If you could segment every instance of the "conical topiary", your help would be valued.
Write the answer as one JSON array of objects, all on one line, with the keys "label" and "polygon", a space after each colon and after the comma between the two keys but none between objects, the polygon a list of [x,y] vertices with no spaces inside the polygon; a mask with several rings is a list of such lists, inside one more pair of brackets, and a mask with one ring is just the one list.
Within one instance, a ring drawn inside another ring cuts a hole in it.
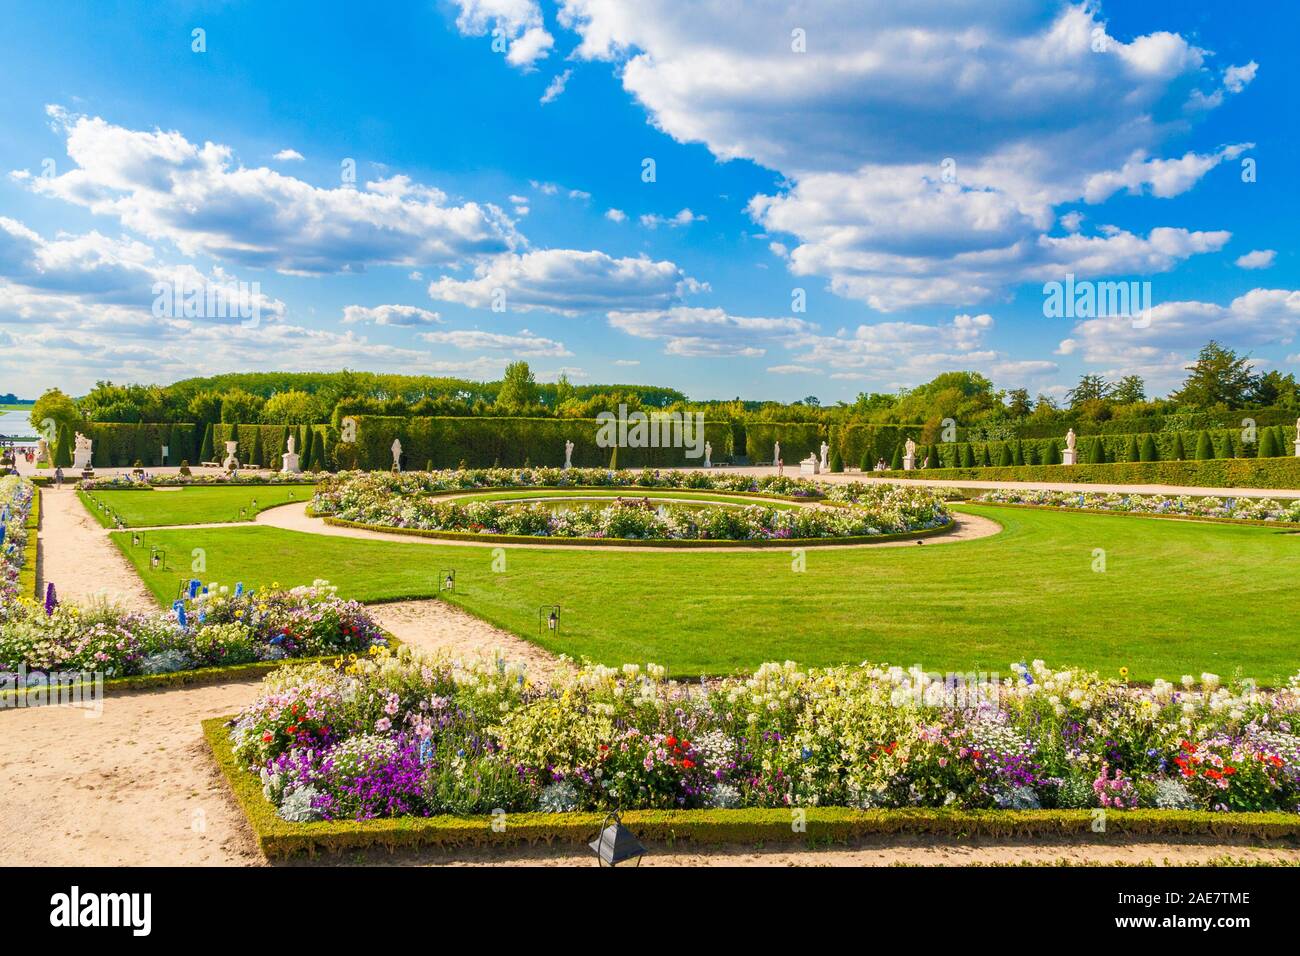
[{"label": "conical topiary", "polygon": [[1141,445],[1139,449],[1139,460],[1143,462],[1153,462],[1159,460],[1159,454],[1153,436],[1148,433],[1144,437]]},{"label": "conical topiary", "polygon": [[833,473],[842,473],[844,470],[843,460],[838,448],[831,453],[829,461],[829,470]]},{"label": "conical topiary", "polygon": [[1195,458],[1198,460],[1209,460],[1215,457],[1214,447],[1208,431],[1202,430],[1198,435]]},{"label": "conical topiary", "polygon": [[1050,439],[1046,448],[1046,457],[1045,464],[1052,465],[1060,465],[1062,460],[1059,446],[1056,439]]},{"label": "conical topiary", "polygon": [[903,466],[903,452],[904,446],[902,441],[896,443],[891,461],[891,468],[894,470],[902,470]]},{"label": "conical topiary", "polygon": [[998,463],[1002,467],[1010,467],[1014,465],[1014,453],[1010,442],[1002,442]]},{"label": "conical topiary", "polygon": [[1125,451],[1125,461],[1134,462],[1140,460],[1140,451],[1136,437],[1135,435],[1129,435]]},{"label": "conical topiary", "polygon": [[1236,457],[1236,454],[1232,437],[1230,433],[1225,433],[1223,436],[1220,453],[1217,457],[1226,459]]},{"label": "conical topiary", "polygon": [[1264,428],[1260,437],[1258,456],[1260,458],[1266,458],[1277,457],[1278,453],[1275,436],[1272,428]]},{"label": "conical topiary", "polygon": [[199,458],[200,462],[212,461],[214,448],[214,424],[208,423],[205,428],[200,450]]},{"label": "conical topiary", "polygon": [[1185,448],[1181,437],[1181,433],[1175,431],[1172,453],[1173,460],[1186,460],[1186,455]]},{"label": "conical topiary", "polygon": [[252,466],[260,468],[265,467],[265,462],[262,438],[262,428],[255,426],[251,453],[249,462]]},{"label": "conical topiary", "polygon": [[58,427],[54,452],[54,467],[69,468],[73,462],[74,433],[71,427],[65,423]]},{"label": "conical topiary", "polygon": [[865,472],[871,471],[874,467],[875,463],[872,459],[871,451],[869,449],[864,451],[859,463],[860,471]]}]

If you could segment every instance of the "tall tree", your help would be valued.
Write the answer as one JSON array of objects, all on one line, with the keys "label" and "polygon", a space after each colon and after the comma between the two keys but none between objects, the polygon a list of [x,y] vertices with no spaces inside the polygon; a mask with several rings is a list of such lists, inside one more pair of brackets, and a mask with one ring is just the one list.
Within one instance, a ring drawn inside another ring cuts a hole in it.
[{"label": "tall tree", "polygon": [[1022,387],[1010,391],[1007,396],[1007,412],[1014,417],[1019,418],[1028,416],[1033,409],[1028,391]]},{"label": "tall tree", "polygon": [[1114,384],[1109,397],[1116,404],[1127,404],[1146,402],[1145,383],[1142,377],[1138,375],[1127,375]]},{"label": "tall tree", "polygon": [[509,364],[505,370],[501,387],[497,396],[497,405],[508,410],[524,408],[537,403],[537,386],[532,372],[527,363],[523,361],[516,361]]},{"label": "tall tree", "polygon": [[1096,375],[1083,375],[1080,379],[1078,385],[1066,394],[1066,401],[1072,409],[1078,409],[1087,402],[1098,401],[1103,401],[1109,398],[1113,387],[1100,376]]},{"label": "tall tree", "polygon": [[1203,409],[1221,406],[1231,409],[1244,407],[1248,402],[1255,380],[1250,370],[1248,357],[1240,355],[1212,340],[1200,350],[1196,363],[1186,368],[1189,374],[1182,387],[1170,396],[1173,401],[1186,406]]}]

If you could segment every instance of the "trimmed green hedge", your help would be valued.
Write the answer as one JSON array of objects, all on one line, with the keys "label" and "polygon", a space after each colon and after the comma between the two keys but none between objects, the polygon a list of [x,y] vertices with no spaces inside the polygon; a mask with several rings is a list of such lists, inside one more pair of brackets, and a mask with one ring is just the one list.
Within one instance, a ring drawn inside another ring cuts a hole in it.
[{"label": "trimmed green hedge", "polygon": [[764,463],[773,463],[775,442],[781,443],[781,457],[786,466],[797,466],[800,461],[812,454],[819,457],[821,443],[827,439],[827,426],[817,423],[750,422],[745,425],[746,454],[751,464]]},{"label": "trimmed green hedge", "polygon": [[[130,467],[138,460],[146,467],[156,467],[162,464],[161,450],[164,445],[169,446],[168,465],[177,465],[184,459],[196,463],[198,443],[201,437],[198,426],[188,423],[82,423],[76,428],[92,440],[92,464],[95,468]],[[69,456],[65,469],[72,464]]]},{"label": "trimmed green hedge", "polygon": [[[1087,836],[1093,833],[1093,810],[975,811],[923,809],[871,810],[811,807],[801,809],[807,827],[796,831],[791,809],[686,810],[626,811],[622,822],[647,844],[688,840],[701,845],[773,843],[815,845],[842,843],[871,836],[899,834],[925,834],[961,840],[981,836],[1001,838]],[[501,829],[492,815],[409,817],[291,823],[280,818],[263,796],[260,781],[234,758],[227,717],[202,721],[203,734],[217,766],[246,817],[261,850],[269,859],[327,851],[429,847],[504,846],[545,842],[584,844],[595,838],[604,818],[600,813],[508,813]],[[1212,813],[1200,811],[1130,810],[1106,814],[1106,834],[1290,840],[1300,836],[1300,815],[1284,813]]]},{"label": "trimmed green hedge", "polygon": [[34,493],[32,504],[24,526],[28,531],[27,541],[24,547],[24,563],[18,574],[18,595],[26,594],[39,600],[44,596],[39,593],[37,575],[39,540],[39,529],[42,493],[38,488]]},{"label": "trimmed green hedge", "polygon": [[1016,427],[1016,434],[1022,438],[1046,438],[1061,435],[1072,425],[1077,435],[1119,435],[1153,433],[1182,429],[1240,429],[1241,419],[1251,418],[1259,428],[1278,425],[1295,425],[1296,410],[1280,408],[1260,408],[1226,412],[1194,412],[1112,419],[1104,421],[1051,422],[1047,423],[1023,422]]},{"label": "trimmed green hedge", "polygon": [[[1225,429],[1077,436],[1076,446],[1079,464],[1097,464],[1142,461],[1171,461],[1199,459],[1208,450],[1215,459],[1260,457],[1260,451],[1271,452],[1267,457],[1288,457],[1293,451],[1294,429],[1283,426],[1266,426],[1258,428],[1255,443],[1242,442],[1241,429]],[[938,446],[942,467],[971,467],[966,462],[971,459],[978,468],[986,452],[991,466],[997,467],[1007,451],[1020,457],[1027,464],[1048,464],[1054,448],[1059,463],[1059,454],[1065,447],[1064,435],[1049,438],[942,444]]]},{"label": "trimmed green hedge", "polygon": [[860,466],[865,458],[872,466],[879,458],[892,463],[895,451],[901,448],[909,437],[918,443],[918,461],[923,459],[926,450],[920,446],[923,429],[922,425],[884,425],[851,424],[832,426],[830,430],[830,445],[839,452],[845,464],[855,467]]},{"label": "trimmed green hedge", "polygon": [[1267,489],[1300,489],[1300,457],[1262,459],[1212,459],[1199,461],[1126,462],[1099,464],[957,468],[930,469],[917,472],[893,471],[879,474],[885,477],[949,480],[1056,482],[1131,484],[1155,484],[1225,488],[1241,487]]},{"label": "trimmed green hedge", "polygon": [[304,471],[317,470],[335,470],[332,451],[335,441],[331,439],[331,428],[326,425],[298,426],[247,424],[218,424],[213,427],[213,460],[222,461],[226,455],[224,442],[231,440],[238,441],[237,457],[242,466],[280,469],[289,434],[293,431],[300,466]]},{"label": "trimmed green hedge", "polygon": [[[392,464],[391,446],[395,437],[402,441],[403,470],[454,469],[463,463],[469,468],[537,466],[561,466],[564,462],[566,439],[573,442],[572,464],[576,467],[609,467],[613,449],[596,445],[600,423],[594,419],[560,419],[513,417],[424,417],[356,416],[356,442],[336,442],[331,459],[340,469],[389,470]],[[702,465],[703,459],[686,458],[686,448],[618,447],[618,468],[664,467]],[[704,439],[712,444],[712,461],[722,463],[732,457],[732,429],[728,422],[705,422]]]}]

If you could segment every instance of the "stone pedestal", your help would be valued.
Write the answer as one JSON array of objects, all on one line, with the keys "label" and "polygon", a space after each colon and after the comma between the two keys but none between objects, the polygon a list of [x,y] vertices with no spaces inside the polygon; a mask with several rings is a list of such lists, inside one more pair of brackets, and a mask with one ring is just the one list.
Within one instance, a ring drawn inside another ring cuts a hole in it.
[{"label": "stone pedestal", "polygon": [[905,471],[915,470],[915,455],[905,455],[903,459],[903,467]]},{"label": "stone pedestal", "polygon": [[814,457],[800,461],[800,475],[815,475],[819,474],[819,461]]},{"label": "stone pedestal", "polygon": [[1076,450],[1067,448],[1063,452],[1062,464],[1066,465],[1072,465],[1076,464]]},{"label": "stone pedestal", "polygon": [[1300,438],[1297,438],[1294,443],[1294,453],[1295,457],[1300,457]]},{"label": "stone pedestal", "polygon": [[301,472],[299,461],[300,457],[298,454],[291,452],[286,452],[283,457],[281,473],[288,474],[297,474]]},{"label": "stone pedestal", "polygon": [[84,450],[79,450],[74,453],[73,469],[84,472],[92,469],[91,463],[92,453],[89,448]]}]

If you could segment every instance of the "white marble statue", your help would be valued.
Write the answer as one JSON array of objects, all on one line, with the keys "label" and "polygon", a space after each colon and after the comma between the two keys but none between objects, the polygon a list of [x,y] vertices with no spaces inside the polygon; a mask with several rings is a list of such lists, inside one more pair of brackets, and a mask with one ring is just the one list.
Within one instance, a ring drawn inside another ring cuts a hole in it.
[{"label": "white marble statue", "polygon": [[820,467],[819,460],[814,453],[810,453],[808,457],[800,461],[800,471],[801,475],[816,475],[820,473]]},{"label": "white marble statue", "polygon": [[826,442],[822,442],[820,446],[820,461],[819,465],[822,472],[828,471],[828,457],[829,447]]},{"label": "white marble statue", "polygon": [[296,436],[290,431],[287,441],[287,450],[283,457],[281,472],[285,474],[295,474],[301,472],[299,460],[300,456],[295,452],[296,444]]},{"label": "white marble statue", "polygon": [[50,459],[49,446],[47,440],[43,437],[38,439],[35,462],[40,463],[48,462]]},{"label": "white marble statue", "polygon": [[704,468],[708,469],[712,467],[711,458],[712,447],[710,442],[706,441],[704,447]]},{"label": "white marble statue", "polygon": [[909,471],[915,469],[916,443],[909,437],[905,443],[905,453],[903,457],[903,469]]},{"label": "white marble statue", "polygon": [[237,458],[238,446],[238,441],[225,441],[226,457],[223,462],[223,467],[230,471],[239,468],[239,462]]},{"label": "white marble statue", "polygon": [[781,447],[779,441],[775,443],[774,448],[773,463],[775,464],[781,462]]},{"label": "white marble statue", "polygon": [[565,453],[564,470],[568,470],[572,467],[571,462],[571,456],[575,446],[571,440],[566,440],[565,445]]},{"label": "white marble statue", "polygon": [[73,468],[80,470],[87,470],[91,469],[93,441],[77,431],[74,438],[74,449]]},{"label": "white marble statue", "polygon": [[401,469],[401,464],[402,446],[399,438],[395,438],[391,446],[391,450],[393,457],[393,461],[392,470],[399,473]]},{"label": "white marble statue", "polygon": [[1076,464],[1076,435],[1071,427],[1067,432],[1066,439],[1066,448],[1063,453],[1062,459],[1062,463],[1066,465],[1072,465]]},{"label": "white marble statue", "polygon": [[1296,424],[1296,438],[1294,444],[1294,451],[1295,457],[1300,457],[1300,418],[1298,418]]}]

